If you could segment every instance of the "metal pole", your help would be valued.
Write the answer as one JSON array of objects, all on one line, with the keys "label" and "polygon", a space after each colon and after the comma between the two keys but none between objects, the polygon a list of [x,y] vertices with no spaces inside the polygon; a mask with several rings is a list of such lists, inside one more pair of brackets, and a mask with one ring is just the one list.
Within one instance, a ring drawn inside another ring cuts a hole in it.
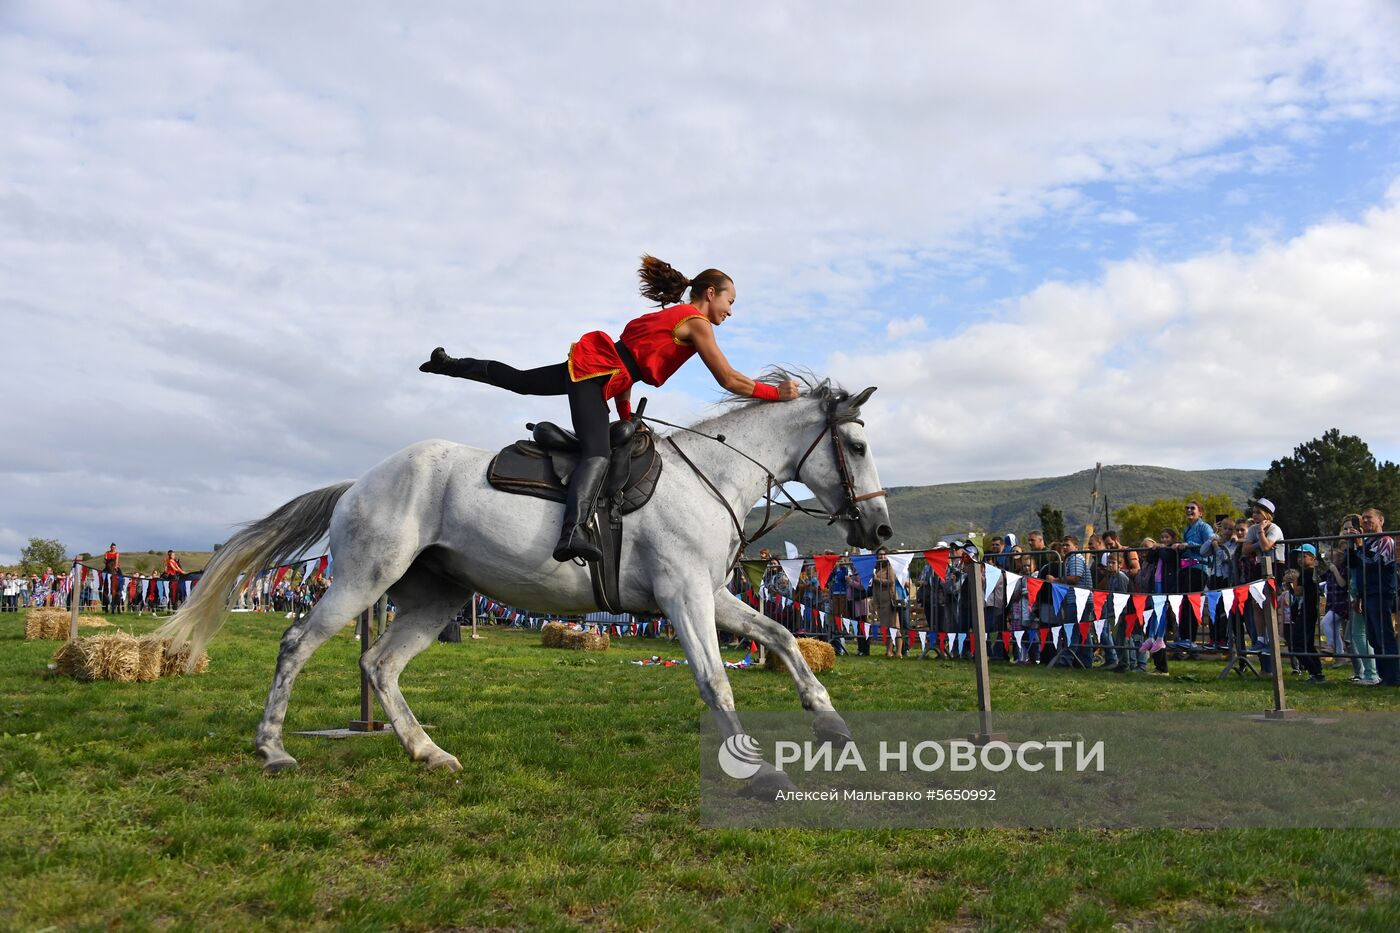
[{"label": "metal pole", "polygon": [[986,627],[983,568],[981,562],[973,562],[972,569],[974,648],[974,660],[979,716],[979,731],[969,737],[974,744],[983,745],[993,742],[1004,742],[1007,734],[993,732],[991,726],[991,703],[987,637]]},{"label": "metal pole", "polygon": [[80,561],[75,558],[70,575],[70,594],[72,598],[72,609],[70,623],[69,641],[74,643],[78,638],[79,621],[78,621],[83,585],[80,572]]},{"label": "metal pole", "polygon": [[[348,729],[355,732],[375,732],[385,728],[385,723],[375,721],[373,714],[373,702],[368,675],[361,663],[360,668],[360,719],[351,722]],[[358,623],[360,646],[360,655],[362,660],[369,648],[371,640],[371,609],[366,608],[359,616]]]},{"label": "metal pole", "polygon": [[[1282,668],[1282,651],[1280,643],[1280,628],[1274,599],[1267,599],[1263,608],[1269,628],[1270,646],[1274,700],[1274,708],[1265,711],[1265,718],[1275,720],[1281,720],[1295,718],[1299,711],[1287,708],[1285,692],[1284,676]],[[1265,589],[1268,593],[1268,581],[1274,580],[1273,557],[1267,554],[1261,561],[1265,580]]]},{"label": "metal pole", "polygon": [[478,639],[482,637],[478,633],[477,629],[478,621],[478,615],[477,594],[473,592],[470,603],[471,609],[472,639]]},{"label": "metal pole", "polygon": [[384,630],[387,625],[388,596],[386,592],[376,604],[375,608],[376,616],[376,641],[383,636]]}]

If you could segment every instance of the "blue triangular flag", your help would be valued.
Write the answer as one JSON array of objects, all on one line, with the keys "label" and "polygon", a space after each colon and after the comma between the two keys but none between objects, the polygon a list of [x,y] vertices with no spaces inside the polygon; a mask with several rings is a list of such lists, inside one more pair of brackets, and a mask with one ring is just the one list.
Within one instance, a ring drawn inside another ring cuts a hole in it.
[{"label": "blue triangular flag", "polygon": [[858,574],[863,584],[867,589],[871,587],[874,572],[876,568],[877,556],[870,554],[856,556],[851,558],[851,563]]}]

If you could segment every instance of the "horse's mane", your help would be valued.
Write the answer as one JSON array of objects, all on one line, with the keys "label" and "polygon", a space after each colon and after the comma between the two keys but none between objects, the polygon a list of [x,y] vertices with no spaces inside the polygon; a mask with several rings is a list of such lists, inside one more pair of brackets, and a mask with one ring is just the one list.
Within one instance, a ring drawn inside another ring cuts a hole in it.
[{"label": "horse's mane", "polygon": [[[838,402],[850,397],[850,393],[827,377],[820,377],[805,368],[770,365],[756,380],[775,387],[785,381],[794,380],[800,384],[799,397],[808,397],[823,401],[830,400]],[[730,414],[752,407],[769,403],[725,390],[717,404],[726,410],[693,425],[692,429],[710,431]],[[844,423],[858,419],[860,415],[859,409],[847,408],[837,410],[834,415],[835,423]]]}]

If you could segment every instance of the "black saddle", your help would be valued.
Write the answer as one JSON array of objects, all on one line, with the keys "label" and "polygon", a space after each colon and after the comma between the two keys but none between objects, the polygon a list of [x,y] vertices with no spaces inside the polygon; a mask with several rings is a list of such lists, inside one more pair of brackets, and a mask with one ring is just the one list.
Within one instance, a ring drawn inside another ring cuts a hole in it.
[{"label": "black saddle", "polygon": [[[664,462],[656,449],[652,432],[637,430],[640,420],[616,422],[610,425],[611,454],[608,469],[593,517],[588,522],[588,533],[603,553],[602,561],[589,564],[595,598],[600,608],[612,612],[621,612],[619,592],[622,517],[646,505],[654,492]],[[499,451],[488,467],[488,483],[498,490],[565,503],[568,479],[578,461],[580,447],[577,435],[548,421],[526,427],[532,431],[532,440],[520,440]],[[640,415],[646,404],[643,400],[636,413]]]}]

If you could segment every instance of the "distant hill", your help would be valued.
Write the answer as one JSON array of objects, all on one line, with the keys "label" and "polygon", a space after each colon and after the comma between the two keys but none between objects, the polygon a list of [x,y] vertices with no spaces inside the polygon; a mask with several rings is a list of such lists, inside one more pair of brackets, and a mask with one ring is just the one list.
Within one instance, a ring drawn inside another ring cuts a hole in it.
[{"label": "distant hill", "polygon": [[[1065,476],[1037,479],[974,482],[890,488],[888,497],[894,533],[891,546],[923,547],[972,530],[1023,534],[1038,527],[1037,511],[1044,502],[1065,512],[1067,530],[1082,531],[1087,520],[1093,482],[1093,469]],[[1103,467],[1100,486],[1114,512],[1128,504],[1146,504],[1160,498],[1186,495],[1192,492],[1228,494],[1241,512],[1264,470],[1228,469],[1185,471],[1153,466],[1116,465]],[[752,557],[762,545],[781,552],[783,540],[794,542],[804,554],[829,548],[839,551],[846,547],[843,535],[833,525],[799,514],[749,548]],[[760,527],[761,509],[751,513],[747,526],[750,533]],[[1102,499],[1095,526],[1103,528]]]}]

